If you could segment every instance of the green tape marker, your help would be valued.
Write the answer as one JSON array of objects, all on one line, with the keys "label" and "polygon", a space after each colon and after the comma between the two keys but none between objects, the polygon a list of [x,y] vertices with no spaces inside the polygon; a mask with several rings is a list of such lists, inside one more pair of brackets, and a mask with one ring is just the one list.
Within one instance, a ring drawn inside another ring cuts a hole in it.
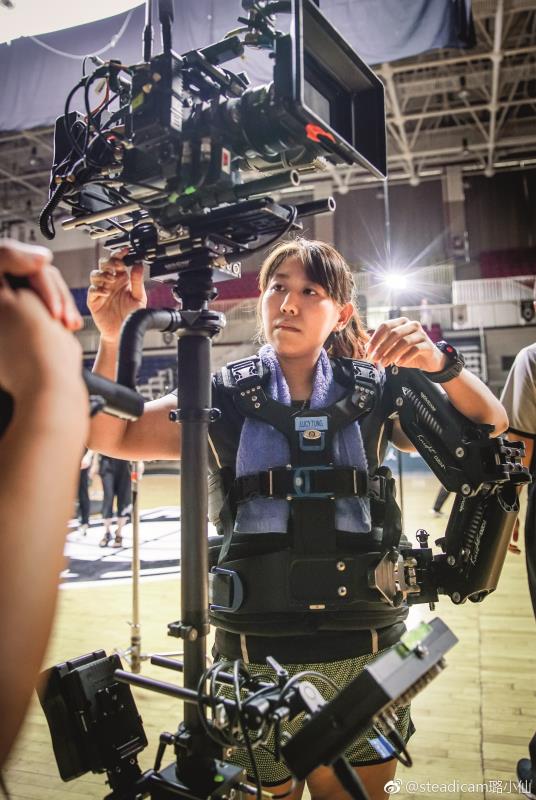
[{"label": "green tape marker", "polygon": [[404,657],[428,636],[432,631],[432,626],[422,621],[417,627],[405,633],[397,646],[397,652]]}]

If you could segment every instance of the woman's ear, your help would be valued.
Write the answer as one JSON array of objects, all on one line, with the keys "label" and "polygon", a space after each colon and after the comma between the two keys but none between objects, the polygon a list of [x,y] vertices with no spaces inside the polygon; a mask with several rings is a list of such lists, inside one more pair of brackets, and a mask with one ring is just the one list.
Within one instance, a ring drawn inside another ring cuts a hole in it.
[{"label": "woman's ear", "polygon": [[354,305],[350,302],[343,305],[340,310],[337,325],[334,330],[337,331],[342,331],[346,326],[352,317],[355,311]]}]

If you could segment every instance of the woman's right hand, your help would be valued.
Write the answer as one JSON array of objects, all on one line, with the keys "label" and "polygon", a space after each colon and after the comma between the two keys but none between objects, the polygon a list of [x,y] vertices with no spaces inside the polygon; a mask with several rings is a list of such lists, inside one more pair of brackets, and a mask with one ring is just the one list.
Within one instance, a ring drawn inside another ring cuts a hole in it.
[{"label": "woman's right hand", "polygon": [[79,343],[60,321],[52,319],[47,309],[35,292],[27,289],[13,290],[4,282],[0,283],[0,387],[19,401],[33,402],[40,395],[53,395],[56,399],[55,406],[59,414],[66,415],[72,398],[81,416],[87,421],[87,391],[82,379],[82,351]]},{"label": "woman's right hand", "polygon": [[122,260],[128,249],[120,251],[117,256],[99,260],[99,269],[91,272],[90,279],[90,285],[87,298],[87,305],[103,340],[112,343],[117,343],[124,319],[136,310],[146,307],[147,299],[143,281],[143,267],[141,263],[134,264],[129,272]]}]

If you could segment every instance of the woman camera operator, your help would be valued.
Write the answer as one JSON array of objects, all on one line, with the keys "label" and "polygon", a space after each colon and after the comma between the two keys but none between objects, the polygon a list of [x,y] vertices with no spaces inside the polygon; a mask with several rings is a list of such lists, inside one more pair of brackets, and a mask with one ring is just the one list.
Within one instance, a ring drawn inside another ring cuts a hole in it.
[{"label": "woman camera operator", "polygon": [[[350,267],[331,245],[302,239],[278,244],[261,266],[259,312],[264,345],[259,353],[264,367],[270,372],[269,395],[286,406],[290,416],[304,415],[307,408],[323,408],[344,395],[344,387],[335,382],[332,356],[366,360],[375,365],[379,394],[383,391],[386,366],[393,364],[441,374],[447,366],[447,357],[432,342],[419,323],[401,318],[382,323],[369,339],[363,328],[353,301],[354,286]],[[355,678],[378,651],[395,643],[403,631],[404,608],[394,624],[375,630],[334,630],[263,636],[262,621],[254,634],[217,629],[215,650],[218,658],[245,658],[250,672],[265,676],[268,671],[263,659],[270,654],[282,663],[290,676],[312,666],[341,687]],[[111,379],[115,373],[119,332],[126,314],[145,306],[142,265],[134,265],[129,273],[120,257],[104,260],[93,274],[87,302],[102,337],[94,371]],[[179,459],[181,448],[176,426],[169,423],[168,414],[176,405],[175,395],[147,403],[142,419],[129,423],[101,415],[92,421],[90,447],[124,459]],[[213,379],[213,405],[223,410],[221,419],[210,429],[211,445],[219,453],[218,429],[237,430],[235,474],[248,476],[284,464],[288,448],[281,434],[265,422],[247,417],[242,427],[229,424],[222,386],[215,375]],[[398,448],[413,449],[398,424],[382,418],[380,403],[373,411],[339,431],[338,464],[363,464],[370,476],[379,467],[387,446],[387,433]],[[494,425],[496,435],[507,428],[507,418],[501,405],[478,379],[464,369],[443,385],[454,407],[476,422]],[[384,786],[395,775],[396,761],[392,755],[379,755],[369,741],[377,735],[368,730],[352,744],[346,754],[373,800],[385,797]],[[240,503],[234,519],[235,532],[269,535],[285,532],[285,500],[265,499],[265,503],[284,504],[258,506],[259,498]],[[304,786],[293,786],[287,767],[264,752],[257,751],[261,782],[279,796],[300,798]],[[368,497],[350,497],[337,524],[337,529],[366,538],[372,530]],[[307,779],[313,800],[338,800],[347,796],[329,768],[317,768]],[[408,706],[398,710],[397,732],[404,742],[412,732]],[[246,750],[232,756],[251,771]],[[219,467],[213,458],[211,481]]]}]

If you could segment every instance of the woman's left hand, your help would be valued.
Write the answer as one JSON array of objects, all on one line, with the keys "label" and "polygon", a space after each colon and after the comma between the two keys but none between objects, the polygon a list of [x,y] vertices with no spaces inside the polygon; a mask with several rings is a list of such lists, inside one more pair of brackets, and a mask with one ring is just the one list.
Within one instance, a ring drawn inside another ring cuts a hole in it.
[{"label": "woman's left hand", "polygon": [[402,317],[384,322],[380,324],[367,344],[366,352],[369,359],[385,367],[392,365],[415,368],[428,372],[434,372],[442,370],[446,365],[446,357],[434,344],[422,327],[422,323]]}]

